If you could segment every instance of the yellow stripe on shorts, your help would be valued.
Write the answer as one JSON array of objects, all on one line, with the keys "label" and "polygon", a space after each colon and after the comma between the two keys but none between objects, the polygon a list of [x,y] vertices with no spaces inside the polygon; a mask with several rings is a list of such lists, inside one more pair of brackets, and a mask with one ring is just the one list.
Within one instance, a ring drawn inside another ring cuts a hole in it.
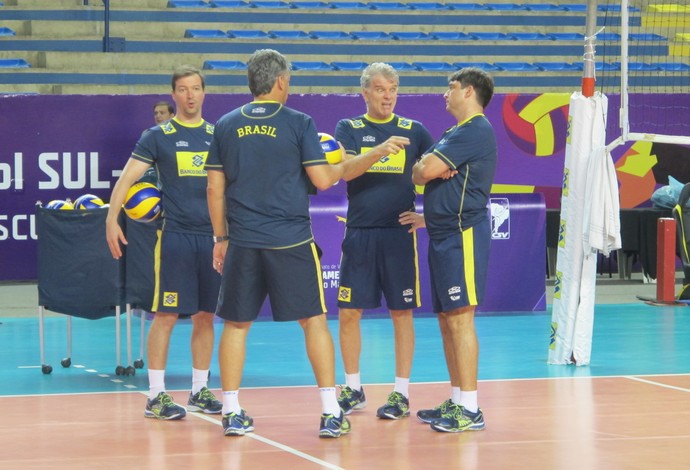
[{"label": "yellow stripe on shorts", "polygon": [[477,299],[475,279],[474,241],[474,232],[473,227],[462,232],[463,244],[463,253],[466,290],[469,304],[474,306],[478,304]]}]

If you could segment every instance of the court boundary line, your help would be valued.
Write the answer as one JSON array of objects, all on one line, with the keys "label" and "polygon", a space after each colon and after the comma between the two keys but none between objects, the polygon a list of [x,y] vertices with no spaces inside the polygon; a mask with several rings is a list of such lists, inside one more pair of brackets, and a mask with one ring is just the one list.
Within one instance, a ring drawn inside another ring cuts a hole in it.
[{"label": "court boundary line", "polygon": [[[286,445],[264,437],[253,432],[244,434],[244,436],[237,436],[234,438],[250,438],[279,449],[311,462],[332,470],[344,470],[344,468],[322,460]],[[202,413],[187,413],[187,416],[193,416],[195,417],[222,427],[222,422],[209,416],[207,416]]]},{"label": "court boundary line", "polygon": [[[578,376],[515,378],[495,379],[486,379],[478,380],[479,383],[492,382],[509,382],[542,380],[593,379],[622,378],[628,379],[637,378],[640,382],[642,377],[670,377],[689,376],[690,372],[685,373],[648,374],[634,375],[629,374],[617,375],[608,375],[596,376],[588,375]],[[140,390],[116,390],[81,392],[68,392],[14,395],[4,395],[0,394],[0,398],[46,397],[57,396],[92,395],[126,393],[138,393],[147,395],[148,391]],[[317,384],[310,384],[308,385],[287,385],[242,387],[242,390],[256,390],[279,389],[302,388],[316,388]],[[410,385],[432,385],[445,384],[449,385],[449,381],[431,381],[429,382],[410,382]],[[369,386],[392,386],[394,382],[385,382],[381,383],[367,383],[362,385]],[[188,392],[189,388],[182,389],[167,389],[168,392]],[[682,389],[680,390],[690,392],[690,389]],[[336,388],[344,385],[336,384]],[[212,388],[212,390],[220,390],[220,388]],[[659,387],[664,384],[658,383]]]},{"label": "court boundary line", "polygon": [[[631,380],[656,386],[670,389],[683,392],[690,393],[690,389],[661,383],[641,378],[641,376],[630,376],[626,378]],[[680,375],[689,375],[687,374],[677,374]]]}]

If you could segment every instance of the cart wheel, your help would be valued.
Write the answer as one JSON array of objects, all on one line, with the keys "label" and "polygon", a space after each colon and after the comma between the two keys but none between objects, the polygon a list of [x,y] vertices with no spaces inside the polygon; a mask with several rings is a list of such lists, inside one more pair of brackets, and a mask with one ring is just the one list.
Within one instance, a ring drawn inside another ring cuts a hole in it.
[{"label": "cart wheel", "polygon": [[134,361],[134,367],[140,369],[144,367],[144,363],[143,359],[139,359]]},{"label": "cart wheel", "polygon": [[51,374],[52,370],[52,366],[48,365],[42,365],[41,367],[42,373],[46,375]]},{"label": "cart wheel", "polygon": [[69,368],[71,365],[71,358],[65,358],[61,360],[61,363],[62,367],[67,368]]},{"label": "cart wheel", "polygon": [[118,365],[115,370],[116,375],[119,376],[124,375],[125,373],[125,369],[123,366],[119,365]]},{"label": "cart wheel", "polygon": [[125,375],[130,376],[134,376],[136,372],[135,373],[135,368],[131,366],[128,366],[125,371]]}]

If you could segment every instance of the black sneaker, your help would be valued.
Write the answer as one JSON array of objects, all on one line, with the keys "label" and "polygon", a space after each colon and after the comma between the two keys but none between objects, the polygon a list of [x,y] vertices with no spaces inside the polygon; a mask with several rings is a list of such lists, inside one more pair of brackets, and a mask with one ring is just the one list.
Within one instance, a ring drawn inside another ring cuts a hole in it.
[{"label": "black sneaker", "polygon": [[440,432],[449,432],[454,433],[466,431],[477,431],[485,429],[484,417],[480,408],[475,414],[468,411],[460,405],[452,404],[440,419],[433,420],[430,425],[433,430]]},{"label": "black sneaker", "polygon": [[430,424],[433,420],[441,418],[442,414],[447,411],[449,406],[453,404],[451,399],[448,399],[438,406],[432,409],[425,409],[419,410],[416,414],[418,419],[423,423]]},{"label": "black sneaker", "polygon": [[222,404],[207,387],[203,387],[197,394],[190,394],[187,405],[187,410],[195,412],[202,412],[208,414],[219,414],[222,410]]},{"label": "black sneaker", "polygon": [[170,395],[164,392],[160,392],[154,399],[148,399],[145,409],[145,417],[166,420],[178,420],[184,418],[186,415],[186,409],[183,407],[175,403]]},{"label": "black sneaker", "polygon": [[363,409],[366,405],[366,398],[362,387],[360,391],[357,391],[347,386],[341,389],[341,393],[338,399],[338,402],[345,415],[349,414],[353,411]]},{"label": "black sneaker", "polygon": [[350,432],[351,428],[349,420],[345,417],[345,413],[341,411],[341,416],[336,418],[333,414],[321,414],[319,437],[324,438],[337,438]]},{"label": "black sneaker", "polygon": [[224,436],[242,436],[247,433],[254,431],[253,420],[250,416],[246,414],[245,410],[241,410],[241,413],[229,413],[222,416],[222,423],[224,430]]},{"label": "black sneaker", "polygon": [[405,396],[398,392],[393,392],[388,396],[387,403],[377,410],[377,417],[384,419],[400,419],[410,415],[409,404],[409,400]]}]

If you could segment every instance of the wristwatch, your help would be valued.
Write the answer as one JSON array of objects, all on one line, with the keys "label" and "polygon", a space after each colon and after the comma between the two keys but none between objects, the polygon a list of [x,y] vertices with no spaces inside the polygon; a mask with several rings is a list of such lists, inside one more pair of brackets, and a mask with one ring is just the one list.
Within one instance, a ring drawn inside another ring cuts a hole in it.
[{"label": "wristwatch", "polygon": [[223,236],[213,236],[213,239],[214,243],[223,242],[223,241],[227,241],[231,238],[229,236],[225,235]]}]

